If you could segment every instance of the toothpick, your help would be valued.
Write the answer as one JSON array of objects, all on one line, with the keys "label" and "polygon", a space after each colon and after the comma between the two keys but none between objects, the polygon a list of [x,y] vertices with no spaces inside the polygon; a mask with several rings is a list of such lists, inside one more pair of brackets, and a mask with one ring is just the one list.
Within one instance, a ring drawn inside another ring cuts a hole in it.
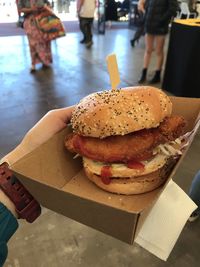
[{"label": "toothpick", "polygon": [[110,79],[111,85],[112,90],[117,90],[117,87],[120,83],[120,78],[117,62],[116,56],[115,54],[111,54],[106,57],[106,59],[107,65]]}]

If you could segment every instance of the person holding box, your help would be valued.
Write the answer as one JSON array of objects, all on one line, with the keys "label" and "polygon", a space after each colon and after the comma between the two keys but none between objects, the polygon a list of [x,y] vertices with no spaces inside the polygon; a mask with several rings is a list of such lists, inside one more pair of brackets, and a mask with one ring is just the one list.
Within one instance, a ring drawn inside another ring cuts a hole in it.
[{"label": "person holding box", "polygon": [[73,109],[73,106],[69,107],[50,111],[27,133],[21,143],[12,151],[0,160],[0,266],[3,266],[8,254],[7,243],[11,237],[16,231],[18,227],[18,219],[25,219],[29,222],[32,222],[40,215],[41,209],[38,203],[28,191],[24,187],[12,173],[9,167],[25,155],[27,154],[43,143],[59,131],[65,128],[71,117],[71,113]]}]

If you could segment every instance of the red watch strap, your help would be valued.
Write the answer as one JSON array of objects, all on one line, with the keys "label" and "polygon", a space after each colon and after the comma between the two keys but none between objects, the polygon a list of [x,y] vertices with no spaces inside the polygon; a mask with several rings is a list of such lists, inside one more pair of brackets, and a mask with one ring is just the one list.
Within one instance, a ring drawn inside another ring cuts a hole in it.
[{"label": "red watch strap", "polygon": [[26,189],[20,181],[14,176],[7,163],[4,163],[0,165],[0,188],[8,197],[14,204],[16,209],[16,211],[20,218],[25,219],[29,222],[32,223],[41,213],[41,208],[39,204],[34,198]]}]

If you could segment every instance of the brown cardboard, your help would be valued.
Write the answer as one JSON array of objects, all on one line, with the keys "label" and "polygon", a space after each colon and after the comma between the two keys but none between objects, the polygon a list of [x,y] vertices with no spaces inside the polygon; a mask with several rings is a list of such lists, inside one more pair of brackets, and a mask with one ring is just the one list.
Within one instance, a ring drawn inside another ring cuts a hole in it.
[{"label": "brown cardboard", "polygon": [[[165,185],[149,193],[139,195],[127,196],[112,194],[104,191],[97,187],[85,177],[82,167],[81,159],[73,159],[71,153],[65,150],[63,143],[65,135],[71,129],[67,128],[54,136],[48,141],[20,160],[11,166],[15,174],[32,194],[41,204],[41,205],[77,221],[121,240],[130,244],[134,242],[135,231],[138,230],[143,221],[156,200],[163,190]],[[171,97],[173,104],[175,114],[183,115],[188,121],[188,131],[192,131],[199,118],[200,106],[200,99],[185,98],[175,97]],[[173,169],[168,181],[171,179],[179,167],[189,147],[186,151]],[[198,127],[195,128],[193,139]]]}]

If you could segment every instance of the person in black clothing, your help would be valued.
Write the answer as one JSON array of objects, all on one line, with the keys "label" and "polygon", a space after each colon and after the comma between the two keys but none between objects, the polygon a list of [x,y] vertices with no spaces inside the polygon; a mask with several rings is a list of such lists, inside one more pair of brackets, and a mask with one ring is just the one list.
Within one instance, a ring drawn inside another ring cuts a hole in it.
[{"label": "person in black clothing", "polygon": [[141,37],[142,36],[145,34],[144,31],[144,23],[145,17],[143,12],[139,11],[137,15],[138,19],[137,17],[136,32],[135,30],[133,38],[130,41],[132,47],[134,47],[136,42],[139,42],[139,40]]},{"label": "person in black clothing", "polygon": [[116,4],[115,0],[106,0],[105,3],[105,21],[108,22],[109,22],[109,26],[111,26],[112,21],[116,21],[118,20],[117,7],[117,2]]},{"label": "person in black clothing", "polygon": [[197,18],[199,14],[197,10],[197,0],[188,0],[188,5],[190,12],[195,14],[196,16]]},{"label": "person in black clothing", "polygon": [[152,84],[160,82],[161,70],[164,58],[164,48],[165,38],[168,31],[169,24],[172,18],[172,17],[176,16],[176,13],[178,9],[178,4],[177,0],[139,0],[138,7],[139,10],[145,13],[144,29],[145,31],[145,49],[143,67],[142,73],[138,83],[142,83],[146,81],[147,71],[150,61],[153,49],[154,49],[154,41],[155,43],[155,50],[157,58],[156,69],[155,75],[149,83]]}]

